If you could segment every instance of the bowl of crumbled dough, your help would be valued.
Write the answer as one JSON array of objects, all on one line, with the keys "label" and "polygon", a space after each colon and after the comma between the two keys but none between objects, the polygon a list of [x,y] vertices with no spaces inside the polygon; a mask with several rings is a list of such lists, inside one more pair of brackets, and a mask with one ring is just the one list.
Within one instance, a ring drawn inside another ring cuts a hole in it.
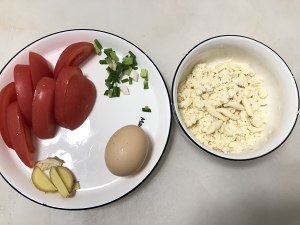
[{"label": "bowl of crumbled dough", "polygon": [[299,111],[299,94],[296,82],[290,69],[281,57],[272,49],[259,41],[246,37],[234,35],[224,35],[211,38],[200,43],[194,47],[184,56],[176,70],[172,85],[172,104],[176,120],[185,135],[196,145],[200,148],[219,157],[236,160],[244,160],[257,158],[266,155],[279,147],[285,142],[295,126]]}]

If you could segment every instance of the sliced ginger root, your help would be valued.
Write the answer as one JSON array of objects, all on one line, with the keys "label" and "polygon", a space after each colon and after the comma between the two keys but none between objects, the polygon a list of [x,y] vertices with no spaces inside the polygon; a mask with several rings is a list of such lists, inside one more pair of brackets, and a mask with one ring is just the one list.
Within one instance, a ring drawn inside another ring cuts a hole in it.
[{"label": "sliced ginger root", "polygon": [[49,157],[49,158],[37,162],[33,170],[31,178],[34,185],[37,189],[46,193],[51,193],[58,192],[62,197],[67,198],[73,196],[80,187],[78,181],[76,181],[75,177],[72,171],[68,168],[62,165],[65,162],[57,157]]}]

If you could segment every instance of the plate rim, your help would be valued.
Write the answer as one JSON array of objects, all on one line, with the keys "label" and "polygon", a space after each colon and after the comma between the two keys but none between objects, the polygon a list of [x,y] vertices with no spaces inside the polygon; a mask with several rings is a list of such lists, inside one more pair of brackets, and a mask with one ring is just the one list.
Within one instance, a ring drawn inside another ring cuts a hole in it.
[{"label": "plate rim", "polygon": [[172,124],[172,120],[173,116],[172,110],[171,97],[166,82],[157,66],[151,58],[139,47],[130,41],[120,36],[110,32],[102,30],[97,29],[83,28],[75,28],[73,29],[69,29],[57,31],[46,35],[39,38],[31,42],[21,49],[11,57],[8,61],[0,71],[0,76],[1,76],[6,67],[10,64],[11,61],[27,48],[43,39],[63,33],[73,32],[80,31],[95,32],[107,34],[118,38],[132,45],[138,49],[153,65],[157,71],[161,78],[164,87],[166,91],[167,97],[169,103],[168,106],[170,114],[169,126],[167,138],[162,151],[158,159],[151,170],[137,185],[130,189],[124,194],[117,198],[107,202],[103,204],[101,204],[85,207],[72,208],[62,207],[51,205],[46,204],[38,201],[26,195],[20,190],[13,186],[2,173],[0,170],[1,177],[5,180],[7,184],[11,187],[18,193],[27,199],[33,202],[46,207],[61,210],[76,211],[92,209],[102,207],[115,202],[125,197],[133,192],[139,187],[149,178],[156,168],[164,155],[168,144],[170,140]]}]

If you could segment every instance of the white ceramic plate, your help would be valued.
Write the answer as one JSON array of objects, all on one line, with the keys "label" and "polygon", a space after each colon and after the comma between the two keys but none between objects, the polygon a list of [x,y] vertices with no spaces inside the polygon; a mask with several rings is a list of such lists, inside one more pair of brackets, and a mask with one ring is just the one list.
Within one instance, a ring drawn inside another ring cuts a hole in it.
[{"label": "white ceramic plate", "polygon": [[[48,35],[28,45],[14,56],[1,71],[0,82],[0,89],[13,80],[13,69],[16,64],[28,64],[28,51],[34,51],[42,55],[54,66],[61,52],[70,44],[81,41],[87,41],[92,42],[96,38],[100,41],[104,48],[113,48],[119,57],[124,57],[130,50],[136,55],[139,68],[147,68],[149,72],[149,90],[144,90],[142,79],[132,85],[128,85],[131,95],[124,95],[119,98],[109,98],[103,95],[105,88],[104,80],[107,76],[106,65],[100,65],[98,61],[105,56],[97,56],[93,57],[81,67],[84,74],[93,81],[97,89],[97,99],[93,110],[84,124],[74,131],[59,128],[57,135],[53,139],[37,141],[38,159],[44,159],[49,156],[57,156],[65,161],[65,165],[73,171],[80,183],[81,188],[77,191],[76,196],[66,199],[62,198],[59,194],[46,194],[37,190],[31,182],[31,169],[27,168],[19,159],[13,150],[7,148],[2,139],[0,141],[0,171],[4,179],[17,191],[24,196],[33,201],[46,206],[63,209],[86,209],[101,206],[114,201],[129,193],[144,181],[157,165],[165,149],[169,137],[171,125],[171,111],[169,95],[164,81],[159,71],[149,57],[137,47],[125,39],[109,33],[96,30],[69,30]],[[109,138],[116,130],[125,125],[132,124],[138,125],[142,117],[144,118],[142,127],[149,137],[151,144],[151,152],[143,169],[134,176],[122,178],[112,175],[106,167],[104,157],[105,146]],[[142,108],[147,105],[152,109],[151,113],[142,112]]]}]

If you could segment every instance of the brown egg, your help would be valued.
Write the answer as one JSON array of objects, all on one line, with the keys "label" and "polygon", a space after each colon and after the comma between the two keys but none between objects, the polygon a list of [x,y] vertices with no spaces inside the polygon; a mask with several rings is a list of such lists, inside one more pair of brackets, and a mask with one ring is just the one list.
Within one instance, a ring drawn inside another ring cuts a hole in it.
[{"label": "brown egg", "polygon": [[131,175],[137,172],[141,167],[145,161],[148,151],[149,146],[149,142],[148,138],[143,129],[135,125],[128,125],[121,128],[114,133],[109,140],[106,146],[105,153],[105,158],[106,164],[108,168],[114,175],[121,176],[126,176]]}]

